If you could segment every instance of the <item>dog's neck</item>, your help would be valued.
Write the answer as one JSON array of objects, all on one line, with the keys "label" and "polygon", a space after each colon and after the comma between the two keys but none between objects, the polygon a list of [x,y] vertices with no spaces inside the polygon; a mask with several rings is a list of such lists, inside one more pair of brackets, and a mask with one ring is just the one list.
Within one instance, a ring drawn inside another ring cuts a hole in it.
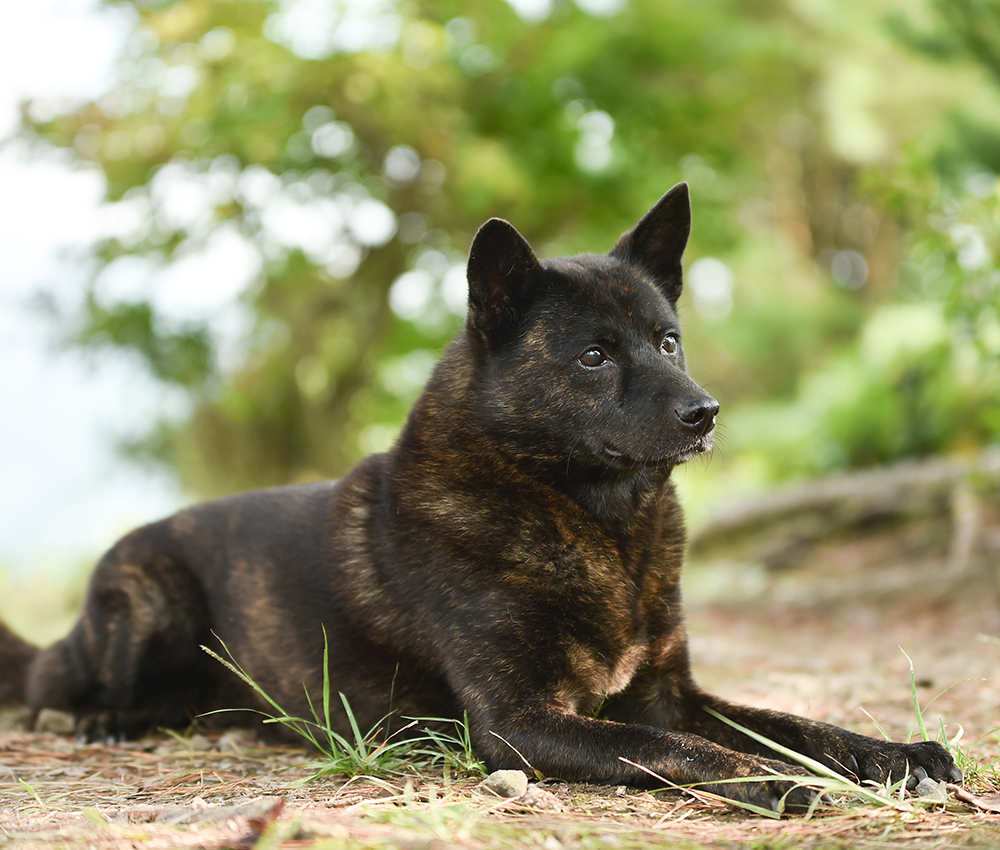
[{"label": "dog's neck", "polygon": [[627,531],[641,518],[650,518],[659,511],[665,500],[671,502],[671,510],[680,511],[669,479],[670,469],[661,467],[641,467],[625,474],[615,471],[596,469],[591,471],[591,476],[578,472],[572,477],[562,474],[561,486],[557,476],[552,485],[560,488],[604,526],[619,533]]}]

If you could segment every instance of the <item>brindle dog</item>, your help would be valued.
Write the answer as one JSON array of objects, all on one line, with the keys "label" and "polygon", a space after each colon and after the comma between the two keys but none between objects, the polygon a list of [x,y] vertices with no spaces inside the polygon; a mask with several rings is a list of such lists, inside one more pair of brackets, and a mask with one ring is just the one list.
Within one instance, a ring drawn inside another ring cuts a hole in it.
[{"label": "brindle dog", "polygon": [[[80,620],[67,638],[39,652],[2,629],[0,653],[7,695],[75,713],[83,738],[130,738],[153,726],[183,724],[207,708],[260,705],[255,695],[199,647],[222,642],[252,678],[291,714],[308,714],[304,689],[320,700],[325,629],[332,689],[345,695],[362,729],[385,717],[468,717],[475,747],[491,769],[530,766],[550,777],[599,783],[647,785],[654,781],[628,759],[677,784],[697,783],[719,794],[769,807],[809,805],[816,793],[783,779],[716,785],[722,779],[803,772],[710,713],[709,709],[858,779],[961,779],[950,755],[939,743],[890,743],[777,711],[733,705],[700,690],[691,676],[679,585],[685,530],[670,474],[675,466],[711,449],[718,404],[687,375],[676,308],[682,287],[681,259],[691,227],[688,188],[673,187],[608,253],[541,260],[508,222],[490,219],[475,236],[468,263],[469,307],[465,327],[448,347],[390,451],[367,458],[342,480],[253,492],[196,506],[126,535],[98,563]],[[337,731],[349,735],[346,716],[335,712]]]}]

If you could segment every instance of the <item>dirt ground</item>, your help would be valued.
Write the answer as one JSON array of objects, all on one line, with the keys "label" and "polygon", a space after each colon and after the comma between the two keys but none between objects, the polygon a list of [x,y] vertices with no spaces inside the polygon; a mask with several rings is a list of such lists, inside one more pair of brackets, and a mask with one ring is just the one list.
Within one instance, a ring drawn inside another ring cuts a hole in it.
[{"label": "dirt ground", "polygon": [[[502,800],[475,789],[481,777],[444,776],[439,770],[372,781],[335,776],[301,783],[310,773],[311,755],[295,748],[265,748],[236,733],[183,740],[160,734],[132,746],[77,746],[70,737],[30,732],[16,727],[0,734],[0,843],[23,848],[88,847],[387,847],[416,848],[541,846],[547,850],[595,845],[652,846],[660,843],[721,846],[860,846],[892,836],[891,846],[996,846],[1000,841],[1000,817],[958,803],[903,812],[862,807],[804,822],[800,819],[766,820],[681,796],[545,782],[534,799]],[[961,749],[983,766],[974,790],[995,794],[995,777],[987,766],[1000,755],[1000,682],[995,678],[1000,648],[979,638],[1000,635],[1000,614],[993,596],[973,587],[946,602],[917,598],[873,606],[857,600],[822,606],[785,603],[778,606],[696,604],[688,614],[694,659],[702,683],[729,698],[801,713],[878,735],[862,706],[895,738],[914,731],[908,655],[913,661],[922,704],[938,697],[925,715],[929,727],[943,722],[950,740],[960,734]]]},{"label": "dirt ground", "polygon": [[[807,818],[766,819],[679,792],[650,792],[549,782],[533,785],[525,797],[504,800],[476,787],[483,778],[434,768],[370,779],[327,776],[307,782],[315,757],[300,748],[267,748],[235,733],[178,738],[161,733],[132,746],[77,746],[69,736],[31,732],[9,711],[0,735],[0,844],[27,850],[58,847],[157,848],[445,848],[737,847],[1000,847],[1000,815],[954,798],[928,805],[905,799],[893,808],[848,803]],[[937,551],[926,550],[924,559],[889,557],[884,552],[910,552],[895,532],[888,550],[884,538],[811,550],[808,571],[729,561],[697,565],[690,570],[688,619],[694,665],[701,684],[727,698],[803,714],[878,736],[873,719],[896,740],[915,732],[910,664],[927,726],[958,745],[966,762],[967,787],[982,799],[997,795],[1000,757],[1000,619],[993,548],[957,568]]]}]

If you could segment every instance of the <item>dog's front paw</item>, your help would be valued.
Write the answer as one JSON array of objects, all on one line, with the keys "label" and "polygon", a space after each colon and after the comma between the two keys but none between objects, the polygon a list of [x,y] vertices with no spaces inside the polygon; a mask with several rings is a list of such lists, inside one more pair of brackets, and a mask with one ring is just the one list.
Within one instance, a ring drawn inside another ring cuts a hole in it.
[{"label": "dog's front paw", "polygon": [[77,742],[81,744],[96,744],[113,745],[140,738],[149,728],[149,719],[147,713],[105,710],[85,713],[77,716],[76,729]]},{"label": "dog's front paw", "polygon": [[873,741],[873,745],[851,753],[842,765],[862,781],[870,780],[886,786],[906,777],[906,788],[911,789],[927,777],[937,781],[961,784],[963,777],[950,753],[941,744],[931,741],[924,741],[906,744]]}]

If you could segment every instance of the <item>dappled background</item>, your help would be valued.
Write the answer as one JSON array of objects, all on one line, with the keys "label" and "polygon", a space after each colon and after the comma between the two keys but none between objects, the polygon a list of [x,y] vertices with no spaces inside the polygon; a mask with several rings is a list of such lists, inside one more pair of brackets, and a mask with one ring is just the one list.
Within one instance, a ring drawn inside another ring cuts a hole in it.
[{"label": "dappled background", "polygon": [[160,386],[161,403],[141,432],[118,436],[129,459],[170,471],[190,500],[260,486],[339,475],[365,454],[388,447],[446,340],[460,327],[465,305],[464,256],[477,226],[490,216],[508,217],[544,256],[608,248],[671,184],[690,182],[695,215],[681,306],[692,373],[722,402],[719,449],[678,474],[694,519],[708,518],[721,499],[829,474],[924,457],[972,458],[1000,440],[1000,3],[995,0],[766,0],[754,3],[666,0],[478,0],[474,2],[387,0],[139,0],[109,4],[130,32],[109,92],[88,103],[39,96],[25,103],[18,144],[101,176],[106,196],[92,249],[72,258],[88,275],[76,289],[39,282],[31,300],[69,347],[139,361]]}]

